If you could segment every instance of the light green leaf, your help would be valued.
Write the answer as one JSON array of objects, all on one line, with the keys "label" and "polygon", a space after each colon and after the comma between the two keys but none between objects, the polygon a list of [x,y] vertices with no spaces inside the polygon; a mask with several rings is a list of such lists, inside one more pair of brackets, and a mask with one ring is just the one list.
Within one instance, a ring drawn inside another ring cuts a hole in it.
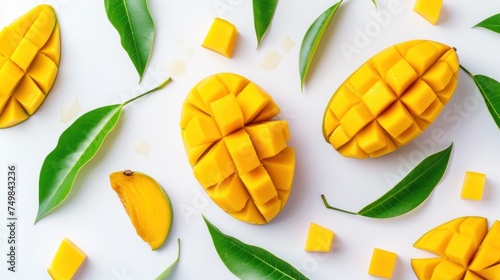
[{"label": "light green leaf", "polygon": [[57,207],[64,201],[69,194],[78,173],[83,166],[95,156],[107,136],[115,126],[118,121],[124,106],[129,103],[148,94],[164,87],[171,80],[169,79],[158,87],[129,100],[122,104],[111,105],[95,109],[86,113],[80,117],[62,133],[54,150],[49,153],[43,162],[39,178],[39,207],[35,223]]},{"label": "light green leaf", "polygon": [[246,244],[235,238],[224,234],[204,217],[206,223],[213,241],[216,250],[219,256],[228,269],[235,275],[241,279],[257,279],[261,280],[272,279],[292,279],[299,280],[307,278],[291,265],[262,248]]},{"label": "light green leaf", "polygon": [[141,79],[143,75],[151,54],[153,45],[155,30],[154,23],[149,11],[147,0],[105,0],[105,7],[108,18],[118,32],[121,38],[121,43],[123,47],[128,54],[134,65]]},{"label": "light green leaf", "polygon": [[420,163],[393,188],[388,192],[378,199],[365,207],[358,212],[350,212],[330,206],[323,195],[321,196],[326,208],[351,214],[374,218],[390,218],[402,215],[414,209],[422,203],[431,193],[437,185],[443,176],[446,170],[452,150],[453,143],[448,148],[430,156],[425,159]]},{"label": "light green leaf", "polygon": [[259,46],[263,37],[269,28],[275,13],[278,4],[278,0],[253,0],[253,5],[254,25],[258,43],[258,47]]},{"label": "light green leaf", "polygon": [[302,41],[299,56],[299,69],[301,81],[301,87],[303,88],[309,69],[317,49],[329,24],[330,23],[338,8],[342,2],[342,0],[332,6],[322,13],[313,23],[308,29]]},{"label": "light green leaf", "polygon": [[479,27],[484,28],[497,33],[500,33],[500,14],[496,14],[482,21],[474,26],[472,27]]},{"label": "light green leaf", "polygon": [[169,278],[170,274],[175,267],[179,261],[180,257],[180,239],[178,239],[178,252],[176,260],[165,270],[158,276],[154,279],[157,280],[165,280]]},{"label": "light green leaf", "polygon": [[461,65],[459,66],[472,78],[479,90],[493,119],[498,127],[500,128],[500,83],[492,78],[482,75],[474,75]]}]

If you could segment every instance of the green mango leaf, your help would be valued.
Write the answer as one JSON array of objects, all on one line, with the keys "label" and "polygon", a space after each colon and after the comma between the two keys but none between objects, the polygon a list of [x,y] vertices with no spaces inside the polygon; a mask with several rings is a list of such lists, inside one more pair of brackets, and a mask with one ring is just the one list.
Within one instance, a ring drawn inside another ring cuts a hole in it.
[{"label": "green mango leaf", "polygon": [[109,20],[118,32],[121,38],[121,42],[122,46],[128,54],[141,78],[141,80],[149,60],[152,50],[155,31],[154,23],[149,11],[147,0],[105,0],[105,8]]},{"label": "green mango leaf", "polygon": [[275,13],[278,4],[278,0],[253,0],[253,5],[254,25],[258,43],[258,47],[259,46],[263,37],[269,28]]},{"label": "green mango leaf", "polygon": [[479,27],[484,28],[497,33],[500,33],[500,14],[496,14],[488,18],[473,26],[473,28],[475,27]]},{"label": "green mango leaf", "polygon": [[291,265],[262,248],[246,244],[235,238],[224,234],[204,217],[206,223],[213,241],[216,250],[219,256],[228,269],[236,276],[241,279],[294,279],[298,280],[307,278]]},{"label": "green mango leaf", "polygon": [[169,278],[170,274],[175,267],[179,261],[180,257],[180,239],[178,239],[178,252],[176,260],[165,270],[158,276],[154,279],[157,280],[164,280]]},{"label": "green mango leaf", "polygon": [[80,117],[62,133],[54,150],[49,153],[43,162],[39,178],[39,205],[38,212],[35,223],[57,207],[64,201],[71,191],[73,184],[80,169],[95,156],[107,136],[115,126],[118,121],[124,106],[129,103],[148,94],[164,87],[170,80],[170,78],[154,89],[142,94],[127,101],[122,104],[111,105],[95,109],[86,113]]},{"label": "green mango leaf", "polygon": [[342,2],[342,0],[332,6],[322,13],[313,23],[308,29],[302,41],[300,49],[299,58],[299,69],[301,81],[301,88],[303,88],[309,69],[317,49],[329,24],[330,23],[338,8]]},{"label": "green mango leaf", "polygon": [[492,78],[482,75],[474,75],[461,65],[459,66],[472,78],[479,90],[493,119],[498,127],[500,128],[500,83]]},{"label": "green mango leaf", "polygon": [[430,195],[445,173],[451,154],[453,143],[448,148],[432,155],[423,160],[394,187],[388,192],[378,199],[365,207],[358,212],[352,212],[336,208],[329,205],[324,195],[320,195],[327,208],[351,214],[374,218],[390,218],[402,215],[414,209],[422,203]]}]

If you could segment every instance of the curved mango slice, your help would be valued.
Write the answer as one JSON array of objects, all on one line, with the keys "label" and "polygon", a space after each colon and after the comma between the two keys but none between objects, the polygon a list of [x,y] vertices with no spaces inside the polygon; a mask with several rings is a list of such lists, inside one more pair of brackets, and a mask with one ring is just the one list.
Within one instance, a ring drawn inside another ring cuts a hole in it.
[{"label": "curved mango slice", "polygon": [[437,117],[453,94],[457,84],[459,64],[455,49],[434,41],[420,40],[412,40],[392,46],[382,51],[371,58],[357,70],[339,87],[330,100],[324,114],[323,123],[323,133],[325,140],[344,156],[357,158],[376,157],[387,154],[408,143],[422,133]]},{"label": "curved mango slice", "polygon": [[416,275],[419,280],[440,279],[483,279],[496,280],[500,279],[500,222],[496,221],[488,231],[487,218],[474,216],[468,216],[455,219],[445,223],[429,231],[416,241],[414,247],[431,252],[439,256],[438,258],[411,259],[411,265]]},{"label": "curved mango slice", "polygon": [[51,6],[43,4],[36,7],[8,26],[3,29],[0,34],[0,128],[6,128],[16,125],[30,117],[39,107],[45,99],[51,88],[57,76],[60,57],[60,31],[55,12]]},{"label": "curved mango slice", "polygon": [[184,146],[195,177],[211,198],[225,211],[237,219],[254,224],[265,224],[277,216],[289,198],[295,169],[295,154],[293,148],[287,146],[290,136],[287,122],[282,120],[270,120],[281,111],[269,95],[258,86],[242,76],[230,73],[221,73],[204,78],[190,91],[183,105],[180,124]]},{"label": "curved mango slice", "polygon": [[112,188],[118,195],[137,233],[145,242],[149,243],[152,250],[160,248],[167,238],[172,224],[173,216],[173,211],[169,197],[162,187],[151,177],[142,173],[126,170],[122,172],[114,172],[110,174],[110,179]]}]

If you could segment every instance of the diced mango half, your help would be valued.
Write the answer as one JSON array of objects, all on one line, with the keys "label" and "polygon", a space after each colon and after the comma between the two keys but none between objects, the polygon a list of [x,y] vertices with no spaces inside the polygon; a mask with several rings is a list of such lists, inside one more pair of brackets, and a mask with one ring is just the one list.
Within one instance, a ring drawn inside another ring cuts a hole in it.
[{"label": "diced mango half", "polygon": [[476,200],[481,200],[483,195],[484,187],[486,179],[486,175],[482,173],[467,171],[465,177],[462,188],[461,194],[461,198],[465,199]]},{"label": "diced mango half", "polygon": [[48,5],[43,4],[36,7],[3,29],[0,34],[0,128],[7,128],[19,124],[34,114],[43,102],[54,84],[58,71],[60,56],[60,34],[59,27],[54,9]]},{"label": "diced mango half", "polygon": [[391,279],[393,274],[397,259],[397,254],[392,252],[377,248],[375,248],[373,252],[370,264],[368,273],[370,275],[387,279]]},{"label": "diced mango half", "polygon": [[213,22],[202,44],[202,46],[229,58],[232,56],[234,47],[238,36],[238,32],[236,28],[233,24],[226,20],[216,17]]},{"label": "diced mango half", "polygon": [[331,248],[334,237],[334,232],[327,228],[315,223],[310,223],[310,225],[308,233],[305,247],[305,251],[310,252],[329,252]]},{"label": "diced mango half", "polygon": [[48,268],[48,272],[52,279],[57,280],[71,280],[74,276],[86,258],[86,254],[76,245],[68,238],[64,238],[61,243],[52,261],[52,262]]},{"label": "diced mango half", "polygon": [[469,217],[463,217],[449,221],[429,231],[420,238],[413,246],[441,256],[437,258],[413,259],[411,261],[414,272],[419,280],[454,279],[461,280],[466,279],[470,280],[483,279],[500,279],[500,222],[496,221],[489,231],[486,218],[482,217],[471,216]]},{"label": "diced mango half", "polygon": [[220,73],[208,77],[199,82],[189,93],[183,105],[180,122],[181,133],[187,156],[195,177],[211,198],[225,211],[237,219],[254,224],[264,224],[274,219],[285,205],[290,195],[295,169],[295,154],[293,149],[286,144],[291,139],[288,124],[285,120],[272,120],[280,111],[270,95],[254,83],[239,75],[228,73]]},{"label": "diced mango half", "polygon": [[426,40],[413,40],[394,45],[376,54],[354,72],[333,94],[325,110],[322,129],[324,138],[335,149],[344,156],[357,158],[378,157],[394,151],[398,147],[408,143],[418,136],[436,119],[452,96],[456,88],[459,66],[458,58],[455,49],[437,42]]},{"label": "diced mango half", "polygon": [[413,10],[433,25],[437,23],[441,11],[443,0],[416,0]]}]

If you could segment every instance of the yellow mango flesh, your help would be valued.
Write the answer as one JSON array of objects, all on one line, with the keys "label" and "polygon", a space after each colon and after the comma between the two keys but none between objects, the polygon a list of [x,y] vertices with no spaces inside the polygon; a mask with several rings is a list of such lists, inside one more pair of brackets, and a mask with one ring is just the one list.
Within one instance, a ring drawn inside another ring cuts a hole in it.
[{"label": "yellow mango flesh", "polygon": [[469,217],[463,217],[449,221],[429,231],[416,241],[414,247],[425,250],[440,256],[439,258],[413,259],[411,261],[412,267],[416,275],[419,280],[452,279],[500,279],[500,222],[496,221],[488,231],[488,226],[487,219],[482,217],[471,216]]},{"label": "yellow mango flesh", "polygon": [[272,120],[280,111],[270,95],[254,83],[239,75],[230,73],[220,73],[208,77],[199,82],[189,93],[183,105],[180,124],[184,147],[195,177],[215,203],[235,218],[253,224],[265,224],[274,219],[284,207],[290,195],[295,169],[295,154],[293,148],[287,146],[290,136],[287,122],[283,120]]},{"label": "yellow mango flesh", "polygon": [[413,10],[425,19],[432,24],[436,24],[438,20],[442,6],[443,0],[416,0]]},{"label": "yellow mango flesh", "polygon": [[486,179],[486,175],[482,173],[467,171],[465,177],[462,188],[461,194],[461,198],[466,199],[477,200],[481,200],[483,194],[484,186]]},{"label": "yellow mango flesh", "polygon": [[223,19],[216,17],[213,22],[202,44],[202,46],[229,58],[232,56],[233,50],[238,36],[238,32],[235,26],[229,22]]},{"label": "yellow mango flesh", "polygon": [[68,238],[64,238],[61,243],[48,269],[48,272],[52,279],[57,280],[68,280],[72,279],[75,274],[78,270],[86,258],[86,254]]},{"label": "yellow mango flesh", "polygon": [[310,252],[329,252],[334,238],[334,232],[331,230],[315,223],[311,223],[309,229],[305,247],[305,251]]},{"label": "yellow mango flesh", "polygon": [[377,248],[375,248],[373,252],[369,268],[368,274],[374,276],[383,278],[388,279],[392,278],[392,276],[396,263],[397,259],[397,255],[395,253]]},{"label": "yellow mango flesh", "polygon": [[170,200],[168,196],[161,186],[151,177],[142,173],[127,170],[122,172],[114,172],[110,174],[110,180],[112,188],[118,195],[137,233],[143,240],[149,244],[152,250],[160,248],[167,238],[172,224],[173,216],[173,212]]},{"label": "yellow mango flesh", "polygon": [[329,102],[323,117],[323,135],[325,140],[344,156],[356,158],[377,157],[387,154],[408,143],[422,133],[438,116],[453,94],[457,84],[459,65],[458,59],[455,49],[434,41],[422,40],[412,40],[392,46],[380,52],[372,57],[350,76],[335,92]]},{"label": "yellow mango flesh", "polygon": [[60,33],[56,15],[52,7],[48,5],[39,5],[3,29],[0,33],[0,86],[0,128],[6,128],[16,125],[30,117],[40,106],[45,99],[52,87],[57,75],[60,57]]}]

